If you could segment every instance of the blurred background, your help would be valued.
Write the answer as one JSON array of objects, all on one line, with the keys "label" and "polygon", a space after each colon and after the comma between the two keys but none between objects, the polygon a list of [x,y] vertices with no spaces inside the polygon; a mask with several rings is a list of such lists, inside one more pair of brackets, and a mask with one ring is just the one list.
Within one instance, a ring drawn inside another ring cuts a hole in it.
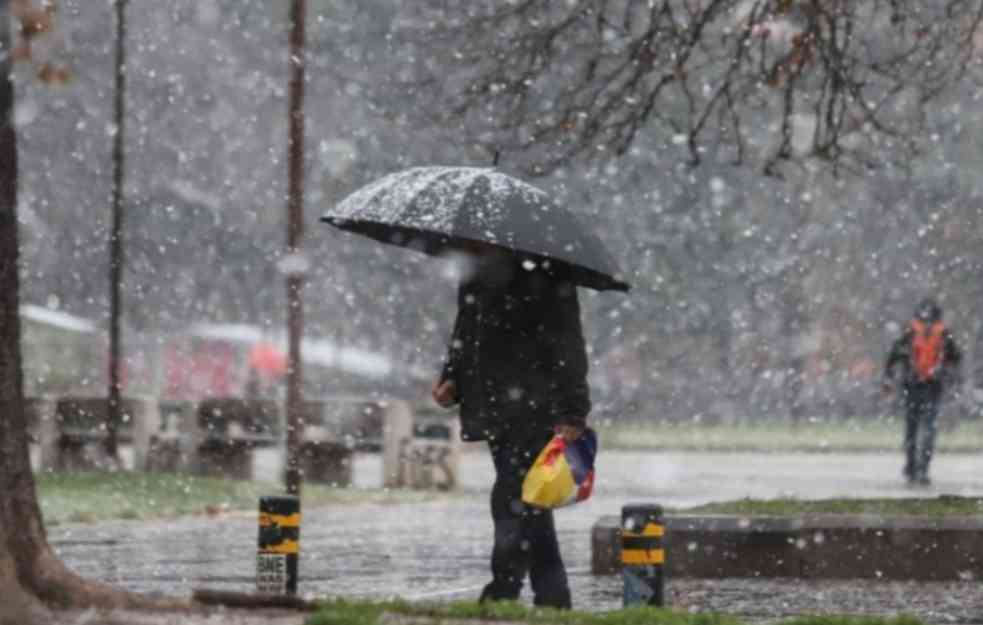
[{"label": "blurred background", "polygon": [[[931,148],[904,167],[888,166],[845,177],[807,164],[784,180],[753,174],[709,155],[700,168],[690,168],[684,146],[662,131],[641,132],[625,156],[563,166],[535,181],[596,226],[634,286],[629,296],[582,291],[596,416],[608,422],[738,423],[885,419],[896,407],[878,391],[883,358],[922,296],[935,295],[967,356],[965,392],[947,404],[948,419],[977,419],[980,402],[974,398],[983,295],[978,243],[983,232],[980,168],[983,151],[976,89],[969,81],[938,101],[927,116]],[[189,399],[247,391],[256,343],[284,346],[286,295],[277,263],[284,248],[287,110],[285,40],[288,4],[256,0],[176,0],[165,3],[135,2],[130,7],[126,146],[123,392]],[[399,168],[425,164],[491,165],[492,155],[446,128],[422,126],[412,114],[412,93],[391,89],[408,61],[393,37],[403,17],[397,0],[309,0],[305,250],[312,264],[305,293],[306,395],[358,392],[424,398],[451,331],[456,284],[440,261],[352,237],[316,222],[322,210],[367,181]],[[71,74],[61,86],[31,79],[38,65],[18,64],[17,123],[21,153],[22,271],[28,394],[104,394],[109,296],[107,242],[110,220],[113,15],[111,4],[61,0],[57,29],[37,55],[71,66]],[[274,371],[261,392],[279,393]]]}]

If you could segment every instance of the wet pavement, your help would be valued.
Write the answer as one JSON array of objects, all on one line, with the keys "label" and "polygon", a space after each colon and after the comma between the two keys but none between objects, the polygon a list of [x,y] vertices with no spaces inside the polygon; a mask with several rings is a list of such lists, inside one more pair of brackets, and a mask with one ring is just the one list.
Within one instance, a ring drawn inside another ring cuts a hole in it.
[{"label": "wet pavement", "polygon": [[304,625],[309,615],[292,610],[262,609],[235,609],[209,608],[174,611],[124,610],[101,610],[93,609],[56,611],[51,613],[48,620],[38,619],[33,621],[34,625],[97,625]]},{"label": "wet pavement", "polygon": [[[656,502],[668,506],[685,506],[734,498],[792,496],[808,499],[842,496],[863,497],[930,496],[934,494],[983,495],[983,459],[968,455],[939,457],[934,466],[934,486],[913,491],[900,483],[900,456],[869,454],[760,454],[608,452],[599,459],[595,496],[589,501],[557,512],[557,523],[577,608],[591,610],[613,609],[621,606],[621,582],[618,576],[597,577],[590,574],[590,528],[600,515],[617,514],[627,502]],[[305,510],[301,538],[301,592],[309,595],[440,600],[475,598],[486,579],[492,529],[486,502],[493,471],[487,456],[478,449],[462,457],[461,494],[436,496],[432,502],[399,504],[354,504]],[[49,537],[64,560],[81,574],[141,592],[187,595],[195,588],[248,591],[254,588],[256,513],[232,513],[224,515],[149,522],[126,521],[53,527]],[[923,583],[730,579],[726,580],[678,580],[669,583],[675,606],[692,611],[716,610],[737,613],[756,620],[801,613],[840,612],[884,614],[913,613],[932,623],[983,623],[983,585],[977,580],[948,583]],[[355,460],[355,488],[377,488],[382,480],[379,457],[364,454]],[[279,457],[266,453],[257,464],[257,475],[278,475]]]}]

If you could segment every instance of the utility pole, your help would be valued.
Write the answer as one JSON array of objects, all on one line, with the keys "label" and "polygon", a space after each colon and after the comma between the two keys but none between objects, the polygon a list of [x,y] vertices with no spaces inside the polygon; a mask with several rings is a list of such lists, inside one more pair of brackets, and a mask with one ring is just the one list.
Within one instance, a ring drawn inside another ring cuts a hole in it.
[{"label": "utility pole", "polygon": [[109,243],[111,296],[110,307],[108,409],[107,436],[104,443],[107,456],[118,466],[119,462],[118,445],[118,429],[122,421],[120,364],[121,360],[121,287],[124,261],[123,238],[124,149],[126,69],[126,7],[128,0],[115,0],[116,18],[116,36],[114,114],[115,133],[113,137],[112,155],[113,169],[112,204],[112,229]]},{"label": "utility pole", "polygon": [[301,339],[303,332],[302,292],[307,264],[301,250],[303,231],[304,149],[304,125],[305,38],[306,0],[292,0],[290,15],[290,54],[288,156],[287,253],[282,268],[286,274],[287,298],[288,365],[286,403],[287,456],[286,489],[288,494],[300,496],[302,479],[299,464],[299,454],[303,433]]}]

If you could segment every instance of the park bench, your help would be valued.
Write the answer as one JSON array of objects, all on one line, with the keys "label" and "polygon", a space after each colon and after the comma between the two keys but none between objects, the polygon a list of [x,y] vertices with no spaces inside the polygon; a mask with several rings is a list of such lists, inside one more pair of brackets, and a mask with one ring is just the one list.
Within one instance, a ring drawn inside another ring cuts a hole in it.
[{"label": "park bench", "polygon": [[359,396],[327,396],[316,400],[305,402],[303,410],[304,430],[300,454],[301,468],[306,479],[315,482],[339,485],[350,485],[352,478],[352,459],[355,452],[382,452],[384,445],[384,432],[395,414],[408,413],[408,405],[396,400],[380,400]]},{"label": "park bench", "polygon": [[158,427],[149,432],[148,445],[142,469],[149,472],[180,472],[192,465],[195,454],[194,443],[195,421],[197,408],[195,402],[180,400],[162,400],[158,402],[159,423]]},{"label": "park bench", "polygon": [[[62,397],[57,399],[41,398],[28,398],[25,403],[29,436],[41,447],[40,464],[43,471],[73,471],[116,470],[120,468],[117,461],[107,456],[103,446],[109,435],[109,401],[102,397]],[[117,429],[117,438],[119,445],[133,445],[135,466],[142,467],[143,458],[148,445],[150,431],[157,426],[158,416],[156,402],[146,398],[125,397],[121,399],[122,419]]]},{"label": "park bench", "polygon": [[342,441],[354,451],[377,452],[382,450],[383,440],[383,431],[386,415],[386,402],[361,396],[340,396],[326,396],[307,402],[304,414],[306,435],[314,439]]},{"label": "park bench", "polygon": [[317,400],[304,401],[302,405],[303,432],[299,452],[299,467],[305,480],[316,483],[344,486],[352,485],[352,460],[355,449],[362,449],[371,426],[363,416],[371,415],[375,409],[363,399],[342,397],[328,397]]},{"label": "park bench", "polygon": [[461,452],[459,420],[453,412],[441,410],[426,404],[411,406],[402,402],[394,402],[387,412],[383,469],[385,487],[401,488],[451,490],[457,487]]},{"label": "park bench", "polygon": [[203,399],[198,405],[192,444],[193,450],[192,471],[198,474],[243,479],[252,479],[254,460],[254,452],[257,448],[277,445],[281,439],[281,420],[279,404],[274,400],[227,397]]}]

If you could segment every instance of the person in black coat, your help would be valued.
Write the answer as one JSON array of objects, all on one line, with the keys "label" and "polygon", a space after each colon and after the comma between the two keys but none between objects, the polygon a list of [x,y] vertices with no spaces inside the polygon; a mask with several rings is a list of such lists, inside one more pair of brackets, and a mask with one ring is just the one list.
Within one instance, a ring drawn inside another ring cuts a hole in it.
[{"label": "person in black coat", "polygon": [[563,279],[562,272],[547,261],[520,257],[498,247],[476,243],[467,248],[476,265],[474,274],[460,284],[458,299],[458,313],[446,363],[432,390],[433,399],[445,408],[458,403],[464,441],[487,441],[497,474],[490,498],[495,531],[491,561],[492,581],[483,589],[481,600],[518,600],[525,575],[529,574],[535,605],[569,609],[571,602],[566,572],[559,550],[552,512],[528,508],[521,501],[522,480],[543,447],[557,434],[573,441],[583,433],[591,406],[587,378],[588,364],[575,285]]},{"label": "person in black coat", "polygon": [[944,393],[949,389],[958,389],[961,381],[961,352],[950,331],[942,322],[942,309],[932,298],[926,298],[919,303],[908,328],[893,344],[886,359],[884,375],[884,389],[889,392],[899,385],[906,412],[904,443],[906,462],[902,473],[910,484],[930,485],[929,467],[934,451],[938,417]]}]

